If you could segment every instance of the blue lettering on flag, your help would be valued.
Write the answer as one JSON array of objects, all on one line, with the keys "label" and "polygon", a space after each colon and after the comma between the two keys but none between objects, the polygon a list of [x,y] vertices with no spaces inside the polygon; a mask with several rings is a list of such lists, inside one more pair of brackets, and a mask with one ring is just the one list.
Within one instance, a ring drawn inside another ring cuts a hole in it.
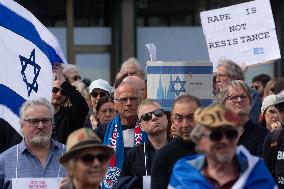
[{"label": "blue lettering on flag", "polygon": [[212,73],[213,69],[212,66],[148,66],[147,69],[147,74],[190,74],[207,74]]},{"label": "blue lettering on flag", "polygon": [[35,27],[32,23],[17,14],[1,4],[0,5],[0,26],[1,26],[19,35],[33,43],[46,55],[51,63],[59,63],[63,62],[61,58],[56,53],[53,47],[52,47],[43,40],[42,40]]}]

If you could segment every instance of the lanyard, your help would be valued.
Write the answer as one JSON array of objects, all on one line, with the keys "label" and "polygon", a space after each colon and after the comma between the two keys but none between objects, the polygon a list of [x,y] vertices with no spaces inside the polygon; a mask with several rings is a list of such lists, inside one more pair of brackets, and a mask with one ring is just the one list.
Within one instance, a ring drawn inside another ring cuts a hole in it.
[{"label": "lanyard", "polygon": [[146,148],[145,146],[147,145],[145,145],[146,141],[143,145],[144,150],[144,154],[145,164],[146,176],[148,176],[147,165],[147,161]]},{"label": "lanyard", "polygon": [[[18,177],[18,171],[17,167],[18,169],[19,155],[19,147],[18,149],[19,143],[17,146],[17,150],[16,155],[17,153],[16,162],[16,180]],[[60,175],[61,164],[59,164],[59,168],[57,174],[58,179]],[[65,154],[64,153],[64,146],[62,143],[62,151],[61,155]]]}]

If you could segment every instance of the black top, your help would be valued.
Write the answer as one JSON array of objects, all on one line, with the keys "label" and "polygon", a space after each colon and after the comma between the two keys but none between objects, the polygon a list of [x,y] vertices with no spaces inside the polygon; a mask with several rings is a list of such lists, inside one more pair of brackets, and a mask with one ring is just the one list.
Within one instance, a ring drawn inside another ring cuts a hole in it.
[{"label": "black top", "polygon": [[1,153],[13,146],[21,142],[22,138],[20,134],[7,122],[4,119],[0,118],[0,153]]},{"label": "black top", "polygon": [[244,131],[242,135],[240,137],[238,143],[238,145],[242,145],[246,147],[252,155],[262,157],[263,153],[263,148],[264,140],[269,131],[258,124],[253,123],[252,121],[248,120],[246,124],[244,126]]},{"label": "black top", "polygon": [[61,88],[65,91],[67,95],[66,96],[69,100],[72,106],[68,107],[60,107],[60,111],[58,112],[54,115],[55,127],[55,132],[53,129],[53,136],[56,136],[55,140],[56,139],[61,143],[66,144],[66,141],[69,134],[75,130],[83,127],[85,120],[89,110],[88,106],[85,100],[82,96],[79,91],[77,91],[75,87],[70,85],[68,82],[64,82],[63,84],[62,82]]},{"label": "black top", "polygon": [[193,142],[186,142],[184,141],[180,138],[176,138],[159,150],[157,152],[155,156],[154,160],[152,164],[151,181],[151,189],[165,189],[169,186],[168,185],[172,171],[173,168],[176,161],[185,156],[196,154],[195,145]]},{"label": "black top", "polygon": [[268,168],[271,172],[275,179],[277,184],[278,184],[279,189],[284,189],[284,139],[284,130],[283,128],[281,129],[276,129],[275,131],[271,132],[266,136],[264,144],[264,149],[263,158]]}]

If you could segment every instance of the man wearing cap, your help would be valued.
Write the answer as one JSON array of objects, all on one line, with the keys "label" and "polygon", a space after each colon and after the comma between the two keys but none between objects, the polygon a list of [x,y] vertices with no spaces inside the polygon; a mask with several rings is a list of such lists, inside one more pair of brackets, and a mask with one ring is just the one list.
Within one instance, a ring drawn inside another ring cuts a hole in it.
[{"label": "man wearing cap", "polygon": [[63,183],[60,189],[99,189],[102,181],[105,175],[107,168],[107,164],[110,158],[114,153],[113,148],[103,145],[98,136],[94,134],[92,130],[88,128],[82,128],[77,130],[70,134],[67,140],[67,148],[66,152],[60,159],[60,163],[62,163],[66,169],[68,174],[68,180]]},{"label": "man wearing cap", "polygon": [[[65,144],[68,136],[71,132],[79,128],[82,128],[89,110],[88,105],[83,97],[78,90],[67,81],[64,78],[61,65],[54,65],[54,73],[57,79],[53,82],[52,97],[51,102],[55,109],[55,113],[54,117],[55,127],[53,133],[53,138],[55,138],[61,143]],[[66,103],[67,99],[71,104]]]},{"label": "man wearing cap", "polygon": [[273,95],[267,96],[271,98],[272,103],[278,111],[279,118],[281,123],[282,127],[273,131],[273,132],[269,133],[265,139],[264,146],[264,153],[263,158],[272,174],[274,177],[278,185],[279,189],[284,189],[284,143],[283,139],[284,135],[284,127],[283,129],[284,123],[284,90],[277,95]]},{"label": "man wearing cap", "polygon": [[57,142],[51,138],[54,108],[46,99],[40,98],[25,102],[20,109],[20,124],[22,133],[24,137],[21,143],[14,146],[4,152],[0,156],[0,189],[11,188],[12,180],[20,178],[34,178],[38,177],[45,178],[52,177],[57,179],[66,175],[64,168],[59,163],[59,158],[64,152],[64,145]]},{"label": "man wearing cap", "polygon": [[259,158],[251,155],[245,147],[241,146],[237,148],[237,144],[241,129],[238,125],[240,120],[239,116],[223,106],[219,104],[215,104],[205,108],[199,108],[194,115],[195,127],[190,134],[192,139],[196,144],[199,151],[203,153],[199,155],[184,157],[175,164],[168,189],[185,188],[199,189],[230,188],[237,189],[260,188],[276,188],[276,185],[264,162]]},{"label": "man wearing cap", "polygon": [[190,134],[191,130],[194,128],[195,124],[193,120],[193,115],[196,109],[201,106],[200,100],[196,97],[187,94],[180,95],[175,101],[174,100],[172,114],[171,116],[172,126],[175,127],[177,137],[173,140],[160,149],[156,154],[154,160],[152,164],[151,181],[151,189],[166,189],[168,185],[173,166],[177,160],[185,156],[197,153],[196,152],[194,143],[191,141]]}]

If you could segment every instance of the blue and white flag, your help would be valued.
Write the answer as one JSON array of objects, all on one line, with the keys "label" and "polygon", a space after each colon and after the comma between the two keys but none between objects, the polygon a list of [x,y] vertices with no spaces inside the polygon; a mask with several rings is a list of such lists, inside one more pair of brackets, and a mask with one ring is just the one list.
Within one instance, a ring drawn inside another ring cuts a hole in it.
[{"label": "blue and white flag", "polygon": [[53,79],[52,64],[66,62],[60,46],[57,40],[49,30],[43,25],[37,19],[33,14],[17,3],[12,0],[1,0],[0,3],[0,95],[0,117],[4,119],[20,133],[19,116],[19,109],[23,102],[32,98],[43,97],[51,101],[51,91]]},{"label": "blue and white flag", "polygon": [[213,85],[213,76],[212,74],[213,70],[212,63],[208,62],[199,62],[179,61],[175,62],[153,61],[147,61],[147,98],[153,99],[159,102],[164,109],[171,112],[172,105],[174,100],[180,95],[184,93],[188,93],[199,98],[204,106],[206,106],[212,103],[213,95],[212,91]]}]

